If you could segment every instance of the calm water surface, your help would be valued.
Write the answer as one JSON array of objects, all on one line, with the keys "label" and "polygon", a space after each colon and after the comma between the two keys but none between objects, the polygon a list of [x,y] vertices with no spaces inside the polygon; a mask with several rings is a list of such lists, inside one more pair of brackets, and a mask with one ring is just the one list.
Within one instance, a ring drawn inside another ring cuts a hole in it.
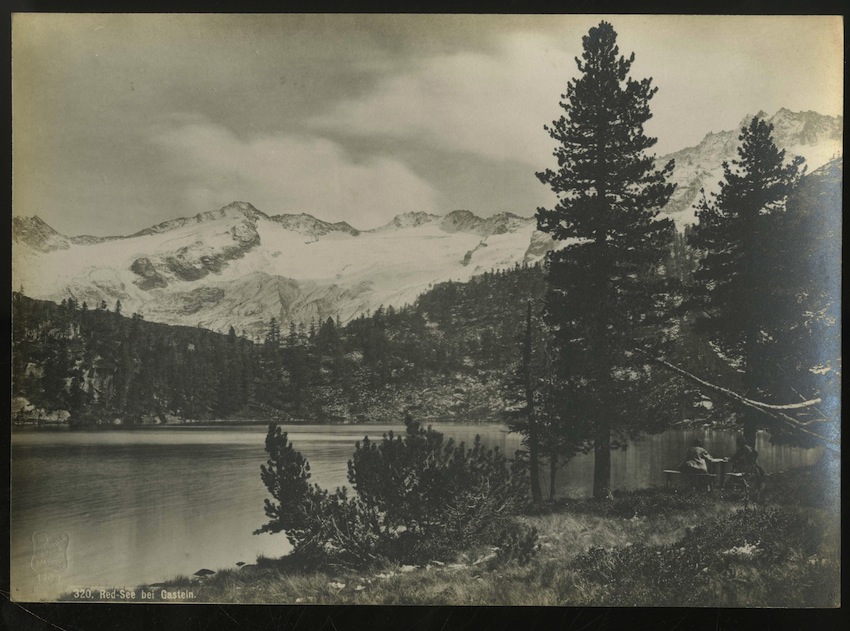
[{"label": "calm water surface", "polygon": [[[251,534],[266,522],[262,502],[268,495],[258,475],[264,459],[265,426],[219,427],[175,426],[126,430],[88,431],[16,431],[12,436],[11,568],[12,598],[19,600],[45,600],[76,587],[133,587],[182,574],[190,575],[202,567],[214,569],[232,567],[239,561],[252,563],[259,554],[275,557],[289,552],[285,535]],[[734,453],[734,434],[707,430],[675,430],[646,439],[612,454],[612,487],[625,490],[663,484],[662,469],[677,465],[689,442],[699,436],[713,455],[722,456]],[[347,483],[347,462],[357,441],[368,435],[374,439],[390,430],[403,431],[403,426],[379,425],[340,426],[302,425],[287,428],[295,446],[310,460],[313,481],[331,489]],[[815,464],[822,450],[770,445],[765,437],[760,437],[758,447],[762,466],[769,472]],[[477,433],[489,447],[497,446],[510,455],[519,447],[519,438],[494,425],[436,424],[440,430],[459,441],[471,443]],[[592,487],[592,456],[578,456],[559,475],[558,494],[575,497],[588,496]],[[40,575],[33,569],[34,535],[54,539],[68,533],[67,551],[51,551],[53,562],[67,558],[67,569]]]}]

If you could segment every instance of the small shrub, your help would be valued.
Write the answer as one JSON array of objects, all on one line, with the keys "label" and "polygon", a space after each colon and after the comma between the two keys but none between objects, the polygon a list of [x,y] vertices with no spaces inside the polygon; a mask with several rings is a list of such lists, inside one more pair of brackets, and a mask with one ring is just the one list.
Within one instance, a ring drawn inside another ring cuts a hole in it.
[{"label": "small shrub", "polygon": [[527,565],[540,549],[537,529],[521,523],[515,523],[512,527],[506,528],[498,539],[495,560],[497,565],[502,565],[512,562],[522,565]]},{"label": "small shrub", "polygon": [[526,480],[519,467],[513,465],[496,449],[486,449],[477,437],[471,449],[444,438],[442,434],[409,420],[404,437],[388,433],[380,443],[366,439],[357,445],[348,466],[348,477],[356,496],[350,498],[345,487],[332,494],[316,485],[309,485],[309,464],[288,440],[287,434],[274,424],[269,427],[265,445],[270,459],[261,469],[261,476],[273,499],[265,501],[265,511],[270,521],[256,532],[285,532],[296,556],[348,565],[361,565],[380,560],[414,563],[448,559],[458,551],[477,544],[494,544],[513,524],[513,517],[525,503]]},{"label": "small shrub", "polygon": [[644,489],[627,492],[615,492],[612,500],[585,499],[565,501],[565,507],[569,512],[596,515],[602,517],[614,517],[626,519],[637,517],[650,517],[674,512],[699,509],[705,506],[707,502],[722,501],[737,501],[733,494],[718,491],[710,496],[703,494],[682,492],[672,489]]},{"label": "small shrub", "polygon": [[824,529],[824,524],[815,522],[812,518],[800,512],[774,508],[768,508],[759,510],[739,510],[712,523],[699,525],[687,531],[679,544],[684,546],[698,548],[709,551],[716,550],[725,551],[750,545],[757,545],[763,560],[778,562],[786,560],[798,550],[807,555],[814,554],[820,544]]},{"label": "small shrub", "polygon": [[821,541],[823,527],[805,515],[787,510],[767,509],[759,511],[744,510],[690,529],[675,544],[664,546],[649,546],[640,544],[611,548],[594,547],[576,557],[572,566],[585,580],[599,585],[600,600],[606,604],[625,606],[643,604],[681,606],[696,603],[706,604],[712,593],[724,593],[724,584],[742,567],[769,570],[782,563],[799,560],[800,554],[807,556],[815,553]]},{"label": "small shrub", "polygon": [[356,499],[349,498],[345,487],[331,494],[317,485],[309,483],[310,467],[306,459],[294,449],[286,433],[272,423],[266,437],[266,450],[269,455],[267,465],[261,465],[261,478],[275,501],[265,499],[265,513],[270,520],[253,534],[284,532],[293,548],[294,556],[302,562],[319,561],[334,558],[343,563],[361,563],[376,559],[377,538],[371,513]]},{"label": "small shrub", "polygon": [[839,489],[834,482],[835,478],[824,476],[822,468],[816,466],[802,470],[772,474],[766,479],[764,487],[759,498],[763,503],[774,503],[784,505],[795,505],[829,510],[838,508],[840,497]]}]

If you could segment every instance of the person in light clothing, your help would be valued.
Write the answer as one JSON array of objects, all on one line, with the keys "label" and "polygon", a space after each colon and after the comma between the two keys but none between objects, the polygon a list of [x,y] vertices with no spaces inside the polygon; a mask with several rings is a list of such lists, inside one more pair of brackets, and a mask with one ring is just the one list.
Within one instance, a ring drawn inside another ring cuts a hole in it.
[{"label": "person in light clothing", "polygon": [[701,439],[695,439],[686,452],[683,461],[679,467],[679,471],[684,474],[695,475],[703,475],[709,473],[708,467],[709,463],[715,460],[704,447]]}]

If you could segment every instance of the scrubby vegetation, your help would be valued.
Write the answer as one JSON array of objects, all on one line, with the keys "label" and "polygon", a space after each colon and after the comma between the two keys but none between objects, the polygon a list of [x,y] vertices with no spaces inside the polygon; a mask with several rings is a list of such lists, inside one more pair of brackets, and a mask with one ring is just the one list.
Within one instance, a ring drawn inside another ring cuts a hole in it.
[{"label": "scrubby vegetation", "polygon": [[[761,510],[739,509],[733,513],[687,529],[682,537],[668,545],[649,545],[642,542],[608,548],[592,547],[578,556],[572,563],[580,584],[596,591],[596,599],[609,605],[626,606],[651,604],[661,606],[690,606],[721,602],[727,605],[759,604],[769,606],[787,606],[790,601],[787,589],[763,593],[761,602],[748,602],[754,595],[746,588],[740,600],[737,594],[747,576],[756,580],[759,575],[770,576],[790,562],[804,570],[798,589],[804,594],[802,601],[815,606],[824,606],[836,597],[835,585],[827,585],[829,565],[826,558],[818,559],[815,555],[822,542],[825,524],[816,522],[810,517],[794,511],[772,507]],[[817,590],[807,590],[815,583]]]},{"label": "scrubby vegetation", "polygon": [[208,578],[179,577],[163,584],[169,589],[192,589],[197,601],[332,604],[423,604],[578,605],[587,606],[660,605],[724,607],[836,607],[839,603],[840,569],[840,522],[837,496],[822,493],[812,502],[809,491],[824,488],[819,467],[770,476],[765,488],[745,511],[740,492],[707,493],[652,489],[620,494],[612,500],[569,500],[521,516],[498,542],[473,544],[442,563],[435,559],[412,564],[389,561],[364,569],[314,565],[295,555],[258,561],[242,568],[222,569]]},{"label": "scrubby vegetation", "polygon": [[284,532],[293,548],[292,557],[309,561],[315,566],[332,565],[362,567],[389,562],[409,563],[445,562],[463,550],[479,544],[499,544],[511,558],[529,560],[534,549],[534,533],[515,525],[515,516],[525,504],[526,476],[520,466],[512,465],[498,449],[485,448],[477,436],[471,448],[444,438],[443,434],[408,419],[404,436],[385,434],[379,443],[366,438],[357,446],[348,466],[348,479],[356,495],[350,497],[345,486],[332,493],[310,483],[309,463],[294,449],[285,432],[273,423],[269,428],[265,446],[270,458],[260,474],[273,499],[265,502],[265,511],[270,521],[255,534]]}]

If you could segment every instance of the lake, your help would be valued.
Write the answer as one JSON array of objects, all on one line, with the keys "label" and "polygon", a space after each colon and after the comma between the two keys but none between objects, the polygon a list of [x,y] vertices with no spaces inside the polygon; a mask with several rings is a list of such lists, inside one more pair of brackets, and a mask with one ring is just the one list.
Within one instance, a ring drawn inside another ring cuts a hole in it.
[{"label": "lake", "polygon": [[[251,534],[266,522],[262,501],[269,496],[258,475],[264,457],[265,425],[208,427],[174,426],[100,430],[17,430],[12,433],[11,562],[12,599],[28,601],[49,600],[76,587],[133,587],[208,568],[234,567],[237,562],[253,563],[259,554],[277,558],[290,549],[284,534]],[[733,433],[710,430],[673,430],[643,440],[612,454],[612,488],[630,490],[663,484],[662,469],[677,466],[688,444],[699,436],[713,456],[729,456],[735,449]],[[331,488],[347,483],[347,462],[357,441],[368,435],[375,440],[388,430],[405,431],[402,425],[299,425],[286,428],[295,445],[311,462],[312,481]],[[823,450],[771,445],[761,434],[757,445],[764,470],[771,472],[815,464]],[[512,454],[519,446],[519,437],[496,425],[466,424],[434,424],[444,433],[468,444],[480,433],[485,444]],[[582,497],[591,493],[593,460],[591,455],[577,457],[559,474],[559,495]]]}]

